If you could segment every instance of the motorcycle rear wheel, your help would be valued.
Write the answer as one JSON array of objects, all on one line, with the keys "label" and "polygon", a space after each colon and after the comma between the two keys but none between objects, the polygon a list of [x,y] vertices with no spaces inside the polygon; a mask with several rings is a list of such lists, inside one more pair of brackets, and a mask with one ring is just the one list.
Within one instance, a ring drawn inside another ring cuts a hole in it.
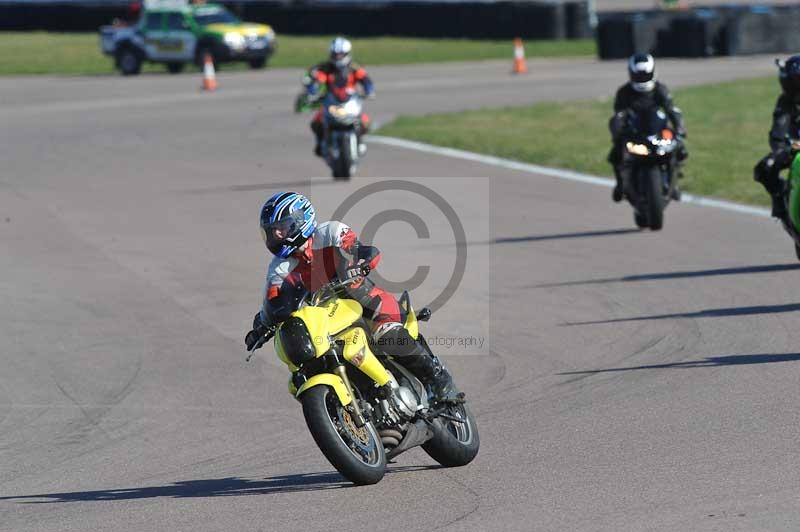
[{"label": "motorcycle rear wheel", "polygon": [[342,406],[332,388],[323,385],[310,388],[301,395],[301,402],[306,423],[317,445],[331,464],[346,478],[357,485],[375,484],[383,478],[386,466],[386,458],[383,445],[372,423],[367,423],[364,427],[358,428],[347,410]]},{"label": "motorcycle rear wheel", "polygon": [[434,424],[434,437],[422,446],[426,453],[444,467],[455,467],[467,465],[473,460],[479,451],[480,441],[476,423],[466,404],[460,404],[449,407],[445,414],[465,420],[462,423],[443,418],[437,418]]}]

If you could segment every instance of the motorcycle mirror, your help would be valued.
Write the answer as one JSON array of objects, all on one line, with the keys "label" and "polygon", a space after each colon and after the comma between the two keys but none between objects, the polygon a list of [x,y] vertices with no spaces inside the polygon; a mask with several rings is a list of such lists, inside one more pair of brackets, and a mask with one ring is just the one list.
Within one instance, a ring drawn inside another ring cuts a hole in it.
[{"label": "motorcycle mirror", "polygon": [[430,308],[427,307],[421,308],[417,314],[417,320],[423,322],[425,322],[429,320],[432,314],[432,312]]}]

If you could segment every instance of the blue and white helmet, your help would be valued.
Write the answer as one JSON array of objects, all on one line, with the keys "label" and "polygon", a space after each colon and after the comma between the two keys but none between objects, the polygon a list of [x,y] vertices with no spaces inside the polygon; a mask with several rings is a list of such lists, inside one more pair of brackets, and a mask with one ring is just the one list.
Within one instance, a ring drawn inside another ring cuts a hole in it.
[{"label": "blue and white helmet", "polygon": [[260,215],[260,227],[263,239],[268,249],[275,255],[282,258],[286,258],[307,242],[316,229],[317,225],[314,206],[304,195],[293,192],[282,192],[274,195],[267,200],[262,207]]}]

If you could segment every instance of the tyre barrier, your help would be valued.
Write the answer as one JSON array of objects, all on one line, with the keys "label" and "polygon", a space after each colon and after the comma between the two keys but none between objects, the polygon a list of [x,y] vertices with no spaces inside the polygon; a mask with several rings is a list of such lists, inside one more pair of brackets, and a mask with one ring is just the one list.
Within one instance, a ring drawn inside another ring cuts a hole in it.
[{"label": "tyre barrier", "polygon": [[51,3],[34,5],[18,2],[0,4],[0,31],[32,31],[41,30],[61,32],[88,31],[96,31],[100,26],[109,24],[115,19],[125,19],[129,13],[127,4],[91,5],[82,5]]},{"label": "tyre barrier", "polygon": [[800,34],[797,30],[800,19],[800,5],[786,6],[732,6],[716,8],[704,8],[679,12],[656,11],[608,14],[600,18],[596,34],[598,54],[601,59],[623,58],[637,52],[651,53],[664,57],[701,57],[743,55],[765,53],[794,53],[800,51]]},{"label": "tyre barrier", "polygon": [[[278,34],[327,35],[339,33],[351,36],[377,36],[382,35],[441,38],[511,39],[515,37],[526,39],[555,39],[592,37],[588,0],[557,1],[483,1],[453,2],[445,0],[434,1],[328,2],[283,2],[278,0],[221,1],[245,20],[270,24]],[[0,1],[0,30],[93,31],[117,18],[124,19],[127,13],[127,2],[115,0],[104,2],[55,0],[33,3]]]},{"label": "tyre barrier", "polygon": [[647,53],[658,54],[659,36],[669,27],[670,19],[669,13],[657,12],[641,13],[601,18],[597,28],[597,44],[598,54],[601,59],[627,58],[634,53]]}]

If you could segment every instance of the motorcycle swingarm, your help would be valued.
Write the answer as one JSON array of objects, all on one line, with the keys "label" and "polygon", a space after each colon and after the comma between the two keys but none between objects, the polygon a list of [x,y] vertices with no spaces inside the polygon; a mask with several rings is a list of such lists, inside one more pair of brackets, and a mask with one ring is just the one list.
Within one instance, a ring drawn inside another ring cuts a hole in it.
[{"label": "motorcycle swingarm", "polygon": [[434,430],[430,423],[419,418],[415,423],[410,424],[405,436],[397,446],[386,454],[387,460],[391,459],[411,448],[419,446],[430,440],[434,435]]}]

